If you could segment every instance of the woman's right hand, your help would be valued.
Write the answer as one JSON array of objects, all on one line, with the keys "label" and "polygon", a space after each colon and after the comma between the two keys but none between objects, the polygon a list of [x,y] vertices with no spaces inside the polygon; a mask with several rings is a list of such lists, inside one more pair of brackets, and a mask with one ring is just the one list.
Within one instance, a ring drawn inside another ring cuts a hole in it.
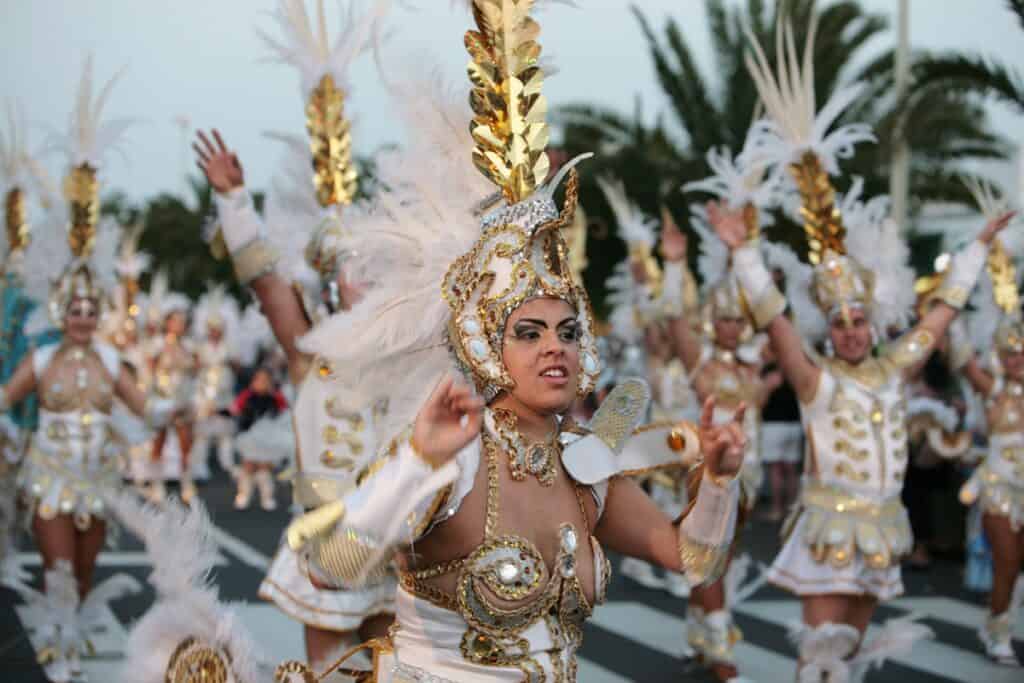
[{"label": "woman's right hand", "polygon": [[201,130],[197,131],[198,141],[193,143],[193,147],[198,157],[196,164],[204,174],[215,191],[221,194],[225,194],[231,190],[244,184],[244,177],[243,170],[236,154],[227,148],[217,129],[211,131],[215,144]]},{"label": "woman's right hand", "polygon": [[479,435],[482,427],[484,400],[475,394],[469,386],[451,376],[442,380],[420,410],[414,425],[412,443],[419,455],[434,467],[441,467]]},{"label": "woman's right hand", "polygon": [[686,261],[688,242],[686,235],[681,232],[668,210],[663,207],[662,212],[662,227],[660,241],[660,250],[663,257],[666,261]]},{"label": "woman's right hand", "polygon": [[747,226],[744,220],[743,209],[731,211],[717,202],[709,201],[706,206],[708,219],[718,236],[731,251],[742,247],[747,239]]}]

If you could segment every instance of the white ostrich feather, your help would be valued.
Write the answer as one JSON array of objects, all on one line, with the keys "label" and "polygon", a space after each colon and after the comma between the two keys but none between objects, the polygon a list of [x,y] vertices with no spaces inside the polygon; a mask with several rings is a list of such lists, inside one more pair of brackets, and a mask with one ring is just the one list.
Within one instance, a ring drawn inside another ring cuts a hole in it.
[{"label": "white ostrich feather", "polygon": [[742,153],[734,158],[729,147],[713,148],[707,152],[706,161],[713,174],[706,179],[683,184],[682,192],[704,191],[711,194],[726,202],[729,207],[736,209],[749,203],[761,210],[759,217],[763,226],[770,224],[770,214],[762,210],[776,206],[785,175],[777,170],[769,172],[763,163],[754,158],[751,147],[755,140],[752,134],[753,127],[748,133]]},{"label": "white ostrich feather", "polygon": [[312,22],[304,0],[278,0],[276,10],[271,14],[282,36],[277,40],[261,30],[257,31],[272,52],[274,60],[291,65],[300,71],[302,93],[304,101],[325,75],[330,74],[338,87],[348,91],[348,71],[354,60],[369,48],[390,5],[390,0],[374,0],[369,10],[360,15],[356,13],[354,3],[347,7],[339,0],[338,6],[342,16],[339,28],[332,44],[330,40],[323,0],[316,0],[316,23]]},{"label": "white ostrich feather", "polygon": [[930,627],[916,622],[922,615],[913,614],[907,616],[888,620],[874,636],[863,644],[851,662],[855,664],[869,668],[880,668],[886,659],[909,654],[913,646],[917,641],[934,637],[934,632]]},{"label": "white ostrich feather", "polygon": [[239,322],[237,340],[235,347],[239,362],[246,366],[254,364],[261,350],[272,348],[276,341],[268,321],[257,304],[249,304],[242,313]]},{"label": "white ostrich feather", "polygon": [[691,205],[690,225],[699,238],[698,249],[697,270],[702,283],[702,291],[707,291],[728,275],[730,265],[730,256],[728,247],[718,237],[710,223],[704,205]]},{"label": "white ostrich feather", "polygon": [[1009,210],[1010,206],[1005,194],[995,182],[977,177],[965,175],[960,179],[973,197],[979,210],[986,220],[992,220]]},{"label": "white ostrich feather", "polygon": [[653,248],[656,242],[656,233],[657,221],[643,214],[637,205],[631,201],[621,180],[608,176],[597,177],[597,182],[614,214],[618,228],[619,237],[629,245],[643,245],[649,249]]},{"label": "white ostrich feather", "polygon": [[755,122],[750,132],[748,155],[752,161],[783,165],[797,160],[805,151],[812,151],[820,160],[828,173],[834,175],[839,172],[838,159],[849,157],[857,143],[876,140],[867,124],[844,125],[831,133],[827,132],[843,112],[863,91],[864,83],[855,83],[837,89],[816,116],[813,57],[818,18],[816,14],[810,24],[801,62],[797,54],[793,29],[788,22],[780,23],[776,31],[776,54],[779,69],[774,73],[764,51],[748,25],[744,29],[753,53],[744,54],[747,69],[755,83],[769,119]]},{"label": "white ostrich feather", "polygon": [[192,305],[191,300],[185,295],[179,292],[169,291],[164,296],[161,303],[161,317],[165,317],[174,312],[182,312],[187,313]]},{"label": "white ostrich feather", "polygon": [[0,129],[0,192],[4,195],[16,186],[24,191],[36,193],[42,206],[47,207],[52,205],[57,192],[52,180],[46,171],[29,149],[28,124],[24,111],[19,102],[9,99],[6,103],[6,126]]},{"label": "white ostrich feather", "polygon": [[163,683],[171,654],[186,637],[192,636],[230,653],[232,670],[238,683],[259,683],[272,680],[262,656],[246,627],[231,607],[221,603],[210,574],[217,561],[217,547],[211,522],[202,503],[195,500],[188,509],[173,501],[161,507],[141,503],[129,492],[110,501],[122,523],[143,540],[153,568],[149,581],[157,591],[158,601],[131,629],[125,649],[127,657],[123,668],[122,681],[136,683]]},{"label": "white ostrich feather", "polygon": [[101,87],[94,98],[93,56],[89,54],[86,59],[70,119],[69,133],[55,138],[54,145],[66,153],[71,166],[78,166],[85,163],[99,169],[105,157],[110,151],[120,151],[126,130],[137,121],[130,118],[104,119],[105,109],[112,90],[123,74],[125,69],[119,71]]},{"label": "white ostrich feather", "polygon": [[162,319],[164,314],[164,300],[168,293],[169,289],[169,280],[166,270],[160,269],[156,273],[151,280],[149,290],[145,298],[145,306],[140,305],[140,311],[144,308],[146,315],[147,321],[157,321]]},{"label": "white ostrich feather", "polygon": [[147,271],[151,263],[151,256],[138,248],[140,238],[144,229],[145,225],[141,221],[124,229],[118,251],[116,266],[116,271],[119,276],[136,280]]},{"label": "white ostrich feather", "polygon": [[903,328],[908,324],[916,303],[916,294],[914,290],[915,272],[909,264],[909,248],[901,233],[900,226],[889,217],[889,200],[886,195],[862,202],[863,179],[855,178],[849,191],[838,199],[837,207],[841,212],[847,231],[845,242],[848,254],[859,263],[873,272],[875,277],[874,295],[872,305],[872,322],[883,332],[890,327]]},{"label": "white ostrich feather", "polygon": [[25,251],[22,272],[23,286],[27,296],[38,303],[45,303],[49,295],[51,286],[60,274],[61,269],[69,263],[72,257],[66,238],[67,233],[66,229],[68,217],[66,204],[60,203],[55,205],[33,224],[32,239]]},{"label": "white ostrich feather", "polygon": [[955,432],[960,421],[957,411],[942,401],[926,396],[920,396],[907,399],[907,415],[909,420],[919,416],[928,416],[934,419],[947,432]]},{"label": "white ostrich feather", "polygon": [[201,296],[194,309],[192,323],[193,337],[200,339],[205,339],[207,335],[208,323],[209,318],[213,315],[219,316],[223,328],[224,342],[229,349],[235,346],[239,335],[240,313],[238,305],[234,298],[229,295],[225,286],[221,284],[210,284],[206,292]]},{"label": "white ostrich feather", "polygon": [[419,408],[442,376],[456,369],[446,343],[446,328],[450,312],[438,289],[454,257],[467,252],[479,236],[478,220],[473,215],[475,206],[492,191],[488,181],[474,169],[467,156],[472,144],[469,133],[469,113],[464,96],[456,98],[429,69],[421,77],[392,88],[412,138],[405,152],[382,154],[377,164],[383,186],[371,206],[350,225],[353,257],[345,264],[352,279],[369,284],[364,300],[348,313],[329,316],[299,342],[302,350],[332,359],[338,375],[338,400],[355,410],[371,405],[384,394],[389,398],[389,411],[380,426],[380,441],[386,443],[412,422]]},{"label": "white ostrich feather", "polygon": [[636,316],[637,286],[630,269],[630,265],[628,259],[617,264],[605,283],[607,294],[606,300],[610,308],[608,321],[611,326],[611,334],[618,339],[628,344],[638,345],[643,343],[643,328],[638,324]]}]

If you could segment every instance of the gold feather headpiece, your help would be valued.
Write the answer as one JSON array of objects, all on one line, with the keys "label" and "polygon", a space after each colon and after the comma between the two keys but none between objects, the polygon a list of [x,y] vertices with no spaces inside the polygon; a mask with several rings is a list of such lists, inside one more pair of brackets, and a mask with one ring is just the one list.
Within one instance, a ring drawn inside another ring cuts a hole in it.
[{"label": "gold feather headpiece", "polygon": [[748,27],[747,34],[753,53],[745,56],[748,71],[753,78],[770,120],[756,122],[751,129],[753,157],[762,162],[785,164],[798,189],[802,202],[800,212],[809,249],[808,258],[814,267],[813,298],[828,319],[839,313],[848,321],[851,308],[870,309],[873,289],[872,274],[847,254],[845,243],[846,231],[829,175],[838,173],[838,159],[850,155],[856,143],[874,139],[869,127],[859,124],[844,126],[826,135],[833,122],[862,90],[860,83],[838,89],[819,112],[816,108],[813,58],[818,19],[815,15],[809,27],[802,57],[798,56],[793,28],[789,23],[780,23],[776,31],[777,70],[773,70],[762,47]]},{"label": "gold feather headpiece", "polygon": [[[478,389],[489,399],[514,385],[503,363],[501,352],[506,321],[513,310],[529,299],[548,297],[566,300],[576,311],[581,333],[581,372],[578,390],[582,396],[593,389],[600,370],[589,300],[573,274],[570,257],[561,231],[573,224],[577,197],[576,158],[544,186],[550,168],[547,154],[548,132],[538,38],[541,28],[530,15],[535,0],[473,0],[472,11],[477,28],[466,33],[465,44],[471,58],[468,70],[471,85],[473,163],[500,191],[499,206],[481,218],[481,234],[474,247],[451,264],[441,290],[452,312],[448,339],[460,364],[475,379]],[[568,173],[565,203],[560,211],[554,203],[553,192]]]}]

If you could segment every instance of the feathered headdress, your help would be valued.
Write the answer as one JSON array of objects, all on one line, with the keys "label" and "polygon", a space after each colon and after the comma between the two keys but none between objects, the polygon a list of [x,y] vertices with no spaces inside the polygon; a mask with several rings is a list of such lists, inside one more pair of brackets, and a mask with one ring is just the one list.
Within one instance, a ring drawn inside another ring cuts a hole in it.
[{"label": "feathered headdress", "polygon": [[0,189],[4,202],[6,240],[3,272],[20,277],[23,256],[31,240],[28,208],[30,191],[36,192],[43,207],[49,207],[52,201],[53,192],[49,178],[44,169],[28,150],[27,125],[21,108],[13,100],[7,102],[6,129],[0,129]]},{"label": "feathered headdress", "polygon": [[234,298],[229,295],[225,286],[218,284],[210,284],[206,293],[201,296],[195,308],[192,325],[194,338],[203,339],[207,337],[211,328],[216,328],[221,330],[223,341],[228,347],[233,347],[236,342],[238,329],[240,321],[240,315],[237,303]]},{"label": "feathered headdress", "polygon": [[307,245],[307,260],[325,282],[332,282],[337,278],[340,256],[335,247],[343,233],[338,209],[353,202],[357,190],[358,172],[353,161],[350,125],[344,110],[348,87],[348,72],[354,60],[368,48],[390,5],[390,0],[376,0],[367,12],[358,16],[351,5],[332,44],[329,39],[323,0],[316,0],[317,15],[315,25],[311,20],[304,0],[279,0],[274,16],[282,36],[280,41],[260,32],[276,60],[291,65],[299,71],[309,137],[308,152],[312,156],[313,186],[318,204],[324,209]]},{"label": "feathered headdress", "polygon": [[643,263],[648,276],[648,282],[657,290],[661,277],[661,272],[653,253],[656,242],[656,221],[644,215],[640,209],[628,196],[624,185],[621,180],[608,176],[601,176],[596,180],[614,214],[617,224],[619,237],[627,244],[630,261]]},{"label": "feathered headdress", "polygon": [[[846,125],[829,132],[838,117],[863,89],[863,84],[854,84],[838,89],[818,112],[815,103],[813,56],[817,24],[816,16],[810,25],[801,61],[797,54],[792,26],[785,24],[778,26],[776,50],[779,66],[775,75],[763,50],[748,27],[747,34],[754,55],[746,54],[746,64],[771,120],[754,123],[746,156],[756,162],[781,164],[788,168],[801,199],[800,213],[809,247],[808,259],[814,267],[811,285],[814,300],[826,320],[838,314],[849,320],[850,309],[863,308],[876,325],[883,326],[906,315],[912,300],[905,310],[899,302],[883,298],[905,284],[910,295],[913,285],[901,282],[905,263],[888,254],[881,256],[890,270],[876,270],[871,258],[880,259],[877,246],[862,253],[852,254],[851,245],[882,238],[899,255],[906,256],[905,248],[895,248],[900,245],[899,226],[877,222],[876,204],[859,204],[859,187],[848,196],[846,209],[865,212],[857,217],[845,216],[828,175],[839,173],[838,159],[850,156],[856,143],[875,140],[869,127],[863,124]],[[814,338],[825,333],[825,326],[807,320],[816,317],[805,311],[801,317],[804,330],[815,330]],[[861,234],[852,240],[847,240],[852,218],[869,225],[856,227]],[[879,283],[894,274],[898,277],[894,282]]]},{"label": "feathered headdress", "polygon": [[[71,261],[51,290],[49,305],[50,320],[60,328],[68,305],[76,298],[86,298],[101,302],[105,299],[104,290],[113,278],[116,247],[116,226],[109,224],[101,226],[98,172],[105,155],[121,143],[125,131],[133,122],[129,119],[104,119],[104,110],[112,89],[120,77],[120,73],[109,80],[94,97],[92,55],[86,59],[70,123],[70,131],[58,142],[68,156],[70,168],[64,182],[64,196],[67,201],[67,240]],[[103,253],[97,252],[98,236],[102,236]]]},{"label": "feathered headdress", "polygon": [[[600,370],[586,294],[573,280],[560,230],[571,222],[576,198],[575,174],[569,180],[565,208],[559,212],[552,195],[571,163],[547,185],[542,185],[547,173],[546,135],[536,23],[529,15],[533,0],[475,0],[472,8],[478,28],[465,36],[471,59],[473,122],[468,126],[459,108],[453,108],[436,79],[426,78],[398,92],[414,141],[403,156],[380,159],[382,188],[353,238],[352,272],[354,279],[373,282],[363,302],[347,314],[325,321],[299,343],[304,350],[326,358],[339,378],[339,401],[356,400],[368,406],[388,387],[400,382],[417,390],[392,395],[382,438],[387,440],[411,422],[427,394],[454,361],[489,399],[512,384],[500,354],[506,316],[531,297],[550,296],[566,300],[576,309],[581,330],[582,393],[591,390]],[[477,224],[473,213],[488,190],[464,159],[470,150],[482,176],[500,187],[499,204]]]},{"label": "feathered headdress", "polygon": [[[971,299],[974,311],[971,316],[972,337],[977,349],[991,349],[1000,352],[1024,352],[1024,323],[1022,319],[1020,294],[1015,261],[1024,253],[1024,238],[1016,231],[1006,230],[993,240],[987,259],[987,278],[983,278]],[[988,221],[1005,213],[1010,208],[1005,196],[993,183],[976,178],[964,176],[963,181],[975,200],[979,210]]]}]

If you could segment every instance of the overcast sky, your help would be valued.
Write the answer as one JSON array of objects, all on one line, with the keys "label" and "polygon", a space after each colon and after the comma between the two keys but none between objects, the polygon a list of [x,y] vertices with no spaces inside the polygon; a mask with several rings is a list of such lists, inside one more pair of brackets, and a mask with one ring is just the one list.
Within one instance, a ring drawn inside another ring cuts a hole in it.
[{"label": "overcast sky", "polygon": [[[267,13],[275,0],[2,0],[0,95],[21,99],[31,121],[39,125],[34,141],[42,143],[44,126],[64,129],[85,54],[94,51],[97,79],[105,79],[127,64],[128,71],[112,97],[109,110],[112,115],[137,117],[145,121],[130,132],[129,163],[115,158],[106,169],[108,182],[136,198],[162,191],[181,191],[183,160],[193,169],[174,119],[185,115],[195,127],[220,127],[231,144],[239,149],[251,187],[263,187],[272,175],[279,150],[259,134],[265,130],[303,131],[303,114],[296,73],[288,67],[262,61],[268,53],[254,31],[257,26],[274,31]],[[542,14],[542,43],[559,64],[561,74],[547,82],[546,91],[552,106],[578,101],[589,101],[629,111],[639,93],[651,118],[664,106],[643,37],[630,12],[630,0],[577,0],[580,10],[556,6]],[[1024,32],[1001,0],[911,0],[911,41],[915,48],[977,50],[1024,71]],[[388,63],[396,70],[411,57],[430,53],[453,83],[463,84],[466,60],[461,38],[469,22],[464,12],[451,8],[449,0],[410,0],[420,11],[397,10],[390,19],[395,31],[387,47]],[[371,60],[365,58],[352,72],[353,93],[348,106],[356,122],[355,141],[358,153],[366,155],[382,144],[402,141],[401,132]],[[701,64],[710,69],[711,58],[702,0],[637,0],[657,25],[670,13],[679,20],[696,47]],[[996,130],[1017,143],[1024,139],[1024,115],[996,107],[992,109]],[[898,0],[863,0],[867,8],[894,16]],[[54,174],[62,173],[62,159],[50,157],[48,164]],[[334,0],[327,0],[332,21],[338,15]]]}]

